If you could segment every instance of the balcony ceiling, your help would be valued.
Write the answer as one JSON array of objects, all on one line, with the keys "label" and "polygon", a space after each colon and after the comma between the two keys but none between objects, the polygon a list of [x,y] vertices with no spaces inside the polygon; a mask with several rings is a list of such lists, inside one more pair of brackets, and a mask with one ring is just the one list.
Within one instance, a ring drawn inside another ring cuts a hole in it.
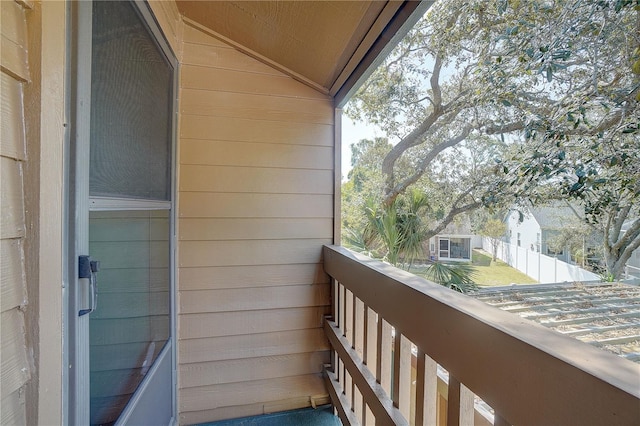
[{"label": "balcony ceiling", "polygon": [[200,26],[205,27],[250,55],[266,61],[299,80],[331,95],[335,95],[363,61],[370,50],[381,50],[419,6],[418,2],[394,1],[225,1],[197,1],[177,0],[178,9],[184,17]]}]

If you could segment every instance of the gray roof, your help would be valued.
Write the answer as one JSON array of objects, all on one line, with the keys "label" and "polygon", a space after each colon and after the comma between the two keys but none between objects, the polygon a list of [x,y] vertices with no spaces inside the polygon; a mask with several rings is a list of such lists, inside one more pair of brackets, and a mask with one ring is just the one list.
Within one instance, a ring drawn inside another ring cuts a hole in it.
[{"label": "gray roof", "polygon": [[566,226],[576,219],[577,219],[573,209],[580,214],[582,209],[578,206],[570,207],[566,202],[561,201],[545,206],[540,206],[530,207],[529,210],[542,229],[560,229]]}]

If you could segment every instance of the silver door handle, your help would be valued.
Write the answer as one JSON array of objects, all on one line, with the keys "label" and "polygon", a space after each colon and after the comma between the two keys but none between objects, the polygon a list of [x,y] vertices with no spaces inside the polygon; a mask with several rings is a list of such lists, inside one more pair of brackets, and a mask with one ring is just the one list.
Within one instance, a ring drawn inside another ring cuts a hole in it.
[{"label": "silver door handle", "polygon": [[97,300],[98,296],[97,289],[97,273],[100,268],[100,262],[91,260],[90,256],[79,256],[79,278],[78,280],[79,284],[86,283],[88,286],[88,304],[88,308],[79,310],[79,316],[89,314],[97,309]]}]

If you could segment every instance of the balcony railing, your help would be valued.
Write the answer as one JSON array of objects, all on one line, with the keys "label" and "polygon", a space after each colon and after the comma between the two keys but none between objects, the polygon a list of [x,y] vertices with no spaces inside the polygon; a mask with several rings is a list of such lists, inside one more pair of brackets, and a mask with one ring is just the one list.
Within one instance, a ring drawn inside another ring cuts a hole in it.
[{"label": "balcony railing", "polygon": [[[457,425],[489,424],[500,425],[640,425],[640,366],[636,364],[460,294],[383,263],[340,247],[326,246],[324,250],[325,271],[333,278],[333,318],[325,320],[325,328],[333,351],[332,364],[326,368],[328,387],[334,404],[344,424]],[[486,407],[485,415],[480,415],[479,407]]]}]

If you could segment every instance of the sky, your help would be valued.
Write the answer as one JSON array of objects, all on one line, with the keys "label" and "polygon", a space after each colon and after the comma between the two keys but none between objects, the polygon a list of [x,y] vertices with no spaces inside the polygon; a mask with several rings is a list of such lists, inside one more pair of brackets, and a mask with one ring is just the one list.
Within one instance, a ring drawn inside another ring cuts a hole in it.
[{"label": "sky", "polygon": [[360,122],[356,123],[344,114],[343,113],[342,120],[342,182],[346,182],[348,173],[351,169],[351,145],[362,139],[371,139],[375,137],[384,137],[385,135],[381,130],[372,125],[368,125]]}]

